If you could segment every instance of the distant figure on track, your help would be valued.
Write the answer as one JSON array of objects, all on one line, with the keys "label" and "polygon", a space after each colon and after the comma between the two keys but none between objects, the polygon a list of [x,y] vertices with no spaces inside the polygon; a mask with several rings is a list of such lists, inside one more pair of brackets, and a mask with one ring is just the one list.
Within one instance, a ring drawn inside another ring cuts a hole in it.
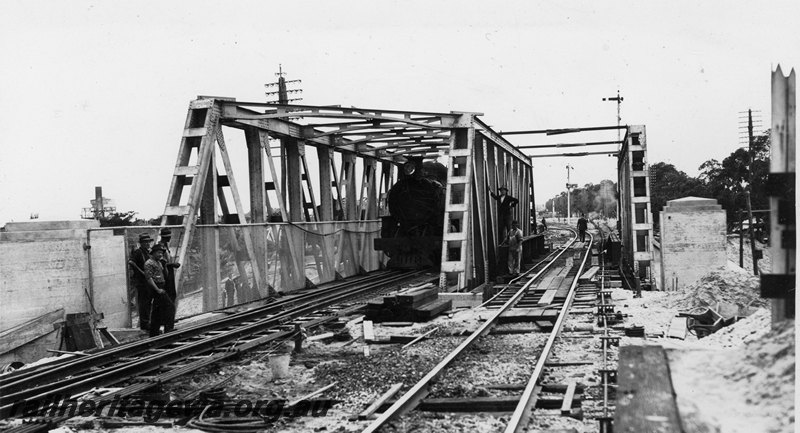
[{"label": "distant figure on track", "polygon": [[546,219],[543,217],[541,221],[543,231],[547,231],[548,227],[547,226]]},{"label": "distant figure on track", "polygon": [[144,233],[139,235],[139,248],[135,249],[130,255],[129,264],[133,270],[132,275],[132,285],[136,291],[136,295],[139,323],[140,330],[149,330],[149,324],[153,293],[147,282],[147,277],[144,271],[146,262],[150,259],[150,244],[152,240],[148,234]]},{"label": "distant figure on track", "polygon": [[523,234],[521,230],[518,226],[518,222],[516,220],[511,222],[511,229],[506,237],[505,241],[502,243],[508,245],[508,268],[511,276],[517,276],[520,271],[520,263],[521,249],[523,238]]},{"label": "distant figure on track", "polygon": [[588,226],[588,222],[586,218],[585,217],[585,213],[582,213],[580,218],[578,219],[577,224],[577,230],[578,228],[580,242],[584,242],[585,240],[586,231]]},{"label": "distant figure on track", "polygon": [[508,195],[508,190],[505,186],[501,186],[498,190],[498,194],[495,194],[490,191],[491,197],[498,201],[498,211],[499,235],[505,237],[512,224],[512,208],[518,204],[519,200]]}]

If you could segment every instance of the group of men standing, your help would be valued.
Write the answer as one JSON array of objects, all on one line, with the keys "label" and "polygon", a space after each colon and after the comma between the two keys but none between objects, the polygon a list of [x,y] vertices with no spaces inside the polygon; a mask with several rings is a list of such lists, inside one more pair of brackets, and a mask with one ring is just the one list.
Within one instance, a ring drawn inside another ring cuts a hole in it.
[{"label": "group of men standing", "polygon": [[[504,239],[500,246],[508,246],[508,268],[511,276],[517,276],[520,271],[520,262],[522,249],[523,235],[522,231],[519,227],[518,221],[512,219],[512,213],[513,209],[519,202],[519,200],[509,195],[507,187],[502,187],[498,188],[498,195],[490,191],[490,196],[498,202],[498,207],[499,233]],[[582,214],[577,223],[580,241],[584,243],[588,224],[585,214]],[[543,229],[547,230],[546,220],[543,217],[542,222]]]},{"label": "group of men standing", "polygon": [[512,213],[513,209],[519,202],[519,200],[509,195],[507,187],[502,187],[498,188],[498,194],[490,193],[491,197],[498,201],[498,211],[499,231],[505,240],[500,244],[508,246],[508,265],[509,273],[513,276],[519,275],[520,270],[520,263],[522,248],[523,235],[522,231],[519,227],[518,221],[512,219]]},{"label": "group of men standing", "polygon": [[140,329],[149,331],[150,337],[160,335],[162,325],[165,333],[174,330],[176,298],[175,269],[179,268],[180,264],[174,261],[169,248],[171,237],[171,230],[165,228],[160,231],[160,241],[150,248],[153,239],[146,233],[139,235],[139,247],[132,252],[129,262],[133,271],[133,285],[136,291]]}]

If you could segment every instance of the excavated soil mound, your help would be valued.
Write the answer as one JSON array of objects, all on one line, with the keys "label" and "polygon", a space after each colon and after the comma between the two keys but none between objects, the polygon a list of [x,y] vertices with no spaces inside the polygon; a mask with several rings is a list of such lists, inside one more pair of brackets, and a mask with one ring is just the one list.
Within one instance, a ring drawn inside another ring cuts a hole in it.
[{"label": "excavated soil mound", "polygon": [[795,378],[795,329],[793,320],[787,320],[779,324],[761,338],[747,342],[740,353],[740,362],[736,363],[726,377],[731,380],[748,384],[748,397],[749,403],[759,406],[776,405],[785,409],[787,418],[793,418],[793,401]]},{"label": "excavated soil mound", "polygon": [[[685,424],[694,426],[686,431],[722,432],[737,433],[786,432],[794,431],[795,355],[795,336],[794,321],[788,320],[741,345],[713,350],[677,350],[668,352],[673,382],[682,419]],[[756,323],[762,319],[765,313],[760,312],[751,316]],[[748,328],[757,324],[738,324]]]},{"label": "excavated soil mound", "polygon": [[683,310],[688,310],[699,307],[708,307],[717,309],[721,304],[735,305],[740,310],[740,315],[748,315],[755,308],[768,306],[768,301],[760,297],[759,284],[759,278],[741,270],[727,269],[720,271],[715,271],[702,277],[698,282],[686,288],[680,293],[669,299],[666,306]]},{"label": "excavated soil mound", "polygon": [[703,343],[709,345],[718,345],[722,347],[734,347],[758,339],[763,338],[765,334],[769,332],[771,328],[771,310],[764,308],[759,308],[755,313],[731,325],[721,329],[702,340]]}]

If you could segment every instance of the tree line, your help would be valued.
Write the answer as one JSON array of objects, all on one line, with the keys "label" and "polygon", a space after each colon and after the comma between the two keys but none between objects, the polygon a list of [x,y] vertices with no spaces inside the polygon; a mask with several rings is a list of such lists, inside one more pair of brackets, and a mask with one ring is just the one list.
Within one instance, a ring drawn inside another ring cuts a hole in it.
[{"label": "tree line", "polygon": [[[767,177],[769,173],[770,131],[768,130],[761,134],[754,136],[752,146],[737,148],[721,161],[714,159],[707,160],[699,166],[700,174],[696,177],[690,176],[669,163],[657,162],[650,165],[649,172],[651,182],[650,189],[651,207],[654,225],[658,227],[660,215],[667,201],[690,196],[716,199],[726,212],[729,231],[735,228],[743,218],[738,212],[742,212],[746,219],[747,212],[745,191],[750,190],[751,209],[757,211],[769,209],[769,198],[766,193]],[[597,184],[589,183],[572,191],[570,195],[570,207],[573,215],[584,213],[595,216],[616,217],[618,192],[616,183],[610,180],[604,180]],[[546,201],[545,215],[550,215],[553,208],[557,216],[565,216],[567,212],[567,193],[562,191],[559,195]],[[763,225],[768,219],[764,213],[755,212],[756,222]]]},{"label": "tree line", "polygon": [[[610,180],[603,180],[598,184],[587,183],[582,187],[575,188],[571,191],[569,199],[570,206],[570,212],[574,215],[578,215],[582,213],[592,216],[615,218],[617,214],[617,190],[616,183]],[[545,205],[546,209],[543,215],[547,216],[551,216],[554,209],[556,216],[566,216],[567,212],[567,193],[562,191],[559,195],[546,201]]]},{"label": "tree line", "polygon": [[[758,211],[769,208],[769,198],[766,193],[766,185],[769,172],[770,130],[753,138],[752,151],[746,147],[736,149],[721,161],[714,159],[707,160],[699,166],[700,174],[696,177],[690,176],[673,165],[661,162],[650,165],[651,181],[651,205],[655,225],[659,223],[660,212],[669,200],[690,196],[716,199],[726,212],[729,231],[736,227],[741,220],[740,211],[746,216],[746,190],[750,191],[751,209]],[[757,217],[767,219],[763,213],[757,212]]]}]

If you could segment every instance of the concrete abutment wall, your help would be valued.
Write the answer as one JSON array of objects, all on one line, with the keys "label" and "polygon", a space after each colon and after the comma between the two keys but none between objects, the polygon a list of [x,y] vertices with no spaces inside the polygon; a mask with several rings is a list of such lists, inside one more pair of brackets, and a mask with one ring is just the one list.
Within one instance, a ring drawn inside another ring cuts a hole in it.
[{"label": "concrete abutment wall", "polygon": [[687,197],[669,201],[661,213],[661,238],[660,247],[662,273],[660,283],[663,290],[679,290],[698,281],[704,275],[715,270],[724,269],[727,263],[726,248],[726,213],[715,199],[692,197]]},{"label": "concrete abutment wall", "polygon": [[[108,231],[92,232],[92,250],[86,250],[88,232],[100,225],[94,220],[75,221],[38,221],[7,223],[0,235],[0,292],[4,296],[0,308],[0,333],[35,320],[62,309],[64,314],[81,313],[102,312],[105,317],[102,323],[109,328],[121,328],[129,325],[124,239]],[[0,363],[18,360],[27,362],[50,355],[45,349],[58,349],[60,334],[54,329],[46,333],[47,324],[42,324],[43,330],[17,349],[0,355]],[[94,271],[90,275],[89,265],[90,251]],[[4,341],[14,339],[14,335],[4,335]]]}]

